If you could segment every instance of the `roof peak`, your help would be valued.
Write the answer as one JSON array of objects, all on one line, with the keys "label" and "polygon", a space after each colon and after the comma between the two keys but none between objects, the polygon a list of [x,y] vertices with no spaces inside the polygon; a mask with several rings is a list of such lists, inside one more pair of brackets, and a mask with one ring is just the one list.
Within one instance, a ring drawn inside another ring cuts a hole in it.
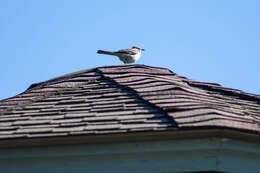
[{"label": "roof peak", "polygon": [[36,83],[31,84],[27,89],[28,90],[30,90],[41,86],[53,82],[60,80],[65,80],[81,74],[86,73],[93,71],[95,71],[99,69],[117,69],[122,71],[123,73],[125,70],[125,73],[127,69],[141,68],[153,70],[157,69],[158,70],[163,70],[169,72],[173,74],[176,74],[170,70],[166,68],[151,66],[146,65],[142,64],[130,64],[128,65],[117,65],[107,66],[103,66],[87,69],[81,70],[74,72],[63,75],[56,77],[52,78],[48,80]]}]

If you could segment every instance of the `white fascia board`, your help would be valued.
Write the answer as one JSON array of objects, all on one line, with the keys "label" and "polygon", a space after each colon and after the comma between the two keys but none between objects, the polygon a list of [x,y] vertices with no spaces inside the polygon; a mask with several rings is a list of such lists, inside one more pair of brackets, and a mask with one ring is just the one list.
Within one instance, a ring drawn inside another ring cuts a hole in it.
[{"label": "white fascia board", "polygon": [[31,172],[30,170],[37,172],[45,172],[47,167],[49,172],[63,172],[63,173],[75,171],[110,172],[147,172],[151,173],[156,172],[173,172],[206,171],[210,170],[212,171],[235,172],[257,172],[260,168],[260,146],[256,143],[249,143],[227,138],[222,138],[212,137],[212,138],[173,140],[163,140],[149,141],[95,144],[67,145],[63,145],[46,147],[0,149],[0,172],[10,170],[24,170],[24,172]]}]

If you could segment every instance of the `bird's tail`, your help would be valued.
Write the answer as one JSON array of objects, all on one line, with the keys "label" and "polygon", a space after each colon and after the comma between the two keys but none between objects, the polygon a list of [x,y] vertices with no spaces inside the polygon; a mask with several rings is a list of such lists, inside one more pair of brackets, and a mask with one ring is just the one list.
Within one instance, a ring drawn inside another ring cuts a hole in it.
[{"label": "bird's tail", "polygon": [[114,55],[116,54],[113,52],[101,50],[98,50],[97,53],[101,54]]}]

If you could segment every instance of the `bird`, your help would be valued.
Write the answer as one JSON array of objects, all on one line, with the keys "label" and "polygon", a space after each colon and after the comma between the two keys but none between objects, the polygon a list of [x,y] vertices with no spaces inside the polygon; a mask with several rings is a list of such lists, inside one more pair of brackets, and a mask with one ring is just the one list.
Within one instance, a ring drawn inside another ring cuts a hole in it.
[{"label": "bird", "polygon": [[122,49],[118,51],[112,51],[98,50],[97,53],[100,54],[113,55],[118,57],[124,64],[128,64],[136,62],[140,57],[141,56],[141,52],[145,50],[137,46],[133,46],[132,48]]}]

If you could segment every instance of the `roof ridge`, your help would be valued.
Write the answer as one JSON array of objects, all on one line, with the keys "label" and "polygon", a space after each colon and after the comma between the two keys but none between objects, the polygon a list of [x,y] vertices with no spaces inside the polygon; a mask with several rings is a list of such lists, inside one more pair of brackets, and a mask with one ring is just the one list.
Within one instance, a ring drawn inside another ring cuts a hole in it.
[{"label": "roof ridge", "polygon": [[162,69],[170,71],[172,71],[167,68],[161,67],[152,66],[141,64],[126,64],[124,65],[118,65],[106,66],[96,67],[99,68],[104,68],[119,67],[127,67],[125,68],[130,67],[132,68],[133,67],[138,67],[153,68]]},{"label": "roof ridge", "polygon": [[260,104],[260,95],[248,93],[238,89],[236,89],[225,87],[219,84],[215,83],[209,83],[197,81],[187,79],[182,81],[186,82],[189,85],[200,89],[224,93],[225,95],[232,96],[236,96],[243,100],[252,101],[254,101]]},{"label": "roof ridge", "polygon": [[130,64],[128,65],[120,65],[104,66],[98,67],[87,69],[81,70],[67,74],[61,76],[55,77],[51,79],[44,81],[36,83],[31,84],[26,90],[26,91],[29,90],[37,88],[37,89],[47,85],[50,84],[56,83],[58,81],[56,80],[63,81],[74,76],[84,73],[94,71],[100,68],[108,68],[119,67],[124,68],[131,67],[129,68],[143,67],[148,69],[149,68],[155,68],[160,69],[167,70],[172,73],[174,74],[176,74],[167,68],[151,66],[146,65],[142,64]]},{"label": "roof ridge", "polygon": [[[47,85],[50,84],[56,83],[57,81],[57,80],[62,81],[63,81],[76,75],[77,75],[88,72],[95,71],[96,68],[90,68],[92,69],[87,69],[78,71],[71,73],[67,74],[57,77],[44,81],[38,83],[34,83],[29,86],[26,90],[26,91],[29,90],[37,88],[37,89]],[[54,82],[55,80],[56,82]]]}]

